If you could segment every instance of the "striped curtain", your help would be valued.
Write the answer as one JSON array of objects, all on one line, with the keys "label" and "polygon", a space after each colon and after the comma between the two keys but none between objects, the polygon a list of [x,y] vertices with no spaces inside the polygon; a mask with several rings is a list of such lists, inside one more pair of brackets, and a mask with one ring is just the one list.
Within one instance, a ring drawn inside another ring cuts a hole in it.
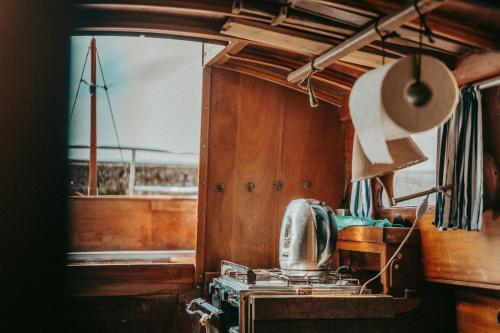
[{"label": "striped curtain", "polygon": [[352,183],[350,206],[351,215],[355,217],[371,218],[373,209],[372,204],[371,179],[364,179],[366,180],[357,181]]},{"label": "striped curtain", "polygon": [[473,230],[481,230],[483,203],[482,195],[483,179],[483,165],[482,114],[480,93],[478,87],[467,87],[462,89],[459,103],[455,112],[448,122],[440,127],[438,133],[437,172],[437,186],[452,184],[452,190],[436,194],[436,211],[435,222],[436,226],[443,230],[450,228]]}]

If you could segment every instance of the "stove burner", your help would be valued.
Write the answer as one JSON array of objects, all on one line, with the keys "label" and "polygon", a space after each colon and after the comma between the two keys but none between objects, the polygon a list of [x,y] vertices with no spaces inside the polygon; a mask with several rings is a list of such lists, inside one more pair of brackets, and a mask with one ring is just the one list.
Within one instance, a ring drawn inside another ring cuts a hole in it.
[{"label": "stove burner", "polygon": [[242,289],[245,287],[253,288],[263,288],[267,289],[289,287],[311,287],[324,290],[329,289],[334,290],[338,290],[344,287],[357,287],[360,283],[358,279],[354,279],[349,273],[342,273],[347,270],[326,272],[314,276],[302,275],[302,276],[286,274],[279,269],[275,268],[267,269],[253,269],[226,261],[223,261],[221,267],[221,275],[229,278],[240,284]]}]

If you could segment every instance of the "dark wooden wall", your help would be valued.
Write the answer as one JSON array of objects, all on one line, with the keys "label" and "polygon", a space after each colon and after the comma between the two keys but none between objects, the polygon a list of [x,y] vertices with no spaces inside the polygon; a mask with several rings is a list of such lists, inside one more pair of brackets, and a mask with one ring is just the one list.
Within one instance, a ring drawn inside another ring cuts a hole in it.
[{"label": "dark wooden wall", "polygon": [[1,143],[0,188],[0,291],[2,302],[0,309],[0,332],[29,331],[28,327],[35,326],[37,331],[58,331],[62,311],[65,222],[65,184],[66,132],[69,48],[70,1],[0,1],[0,137]]},{"label": "dark wooden wall", "polygon": [[[218,271],[220,260],[225,259],[254,267],[269,267],[277,265],[279,230],[283,213],[289,201],[296,198],[316,198],[324,201],[333,208],[338,208],[342,199],[345,184],[343,127],[339,119],[339,114],[332,106],[323,102],[317,109],[311,109],[306,95],[260,79],[223,69],[210,67],[205,69],[204,90],[204,116],[202,133],[202,164],[200,168],[200,224],[205,228],[198,233],[197,273]],[[272,187],[275,181],[283,181],[283,188],[279,191]],[[256,188],[250,193],[245,188],[245,184],[252,182]],[[217,191],[217,184],[225,184],[224,192]],[[305,181],[312,184],[310,190],[304,187]]]},{"label": "dark wooden wall", "polygon": [[65,304],[64,328],[66,332],[191,332],[191,321],[185,312],[185,304],[195,297],[194,278],[194,266],[190,264],[129,264],[125,263],[110,265],[71,265],[66,270],[67,284],[64,306]]}]

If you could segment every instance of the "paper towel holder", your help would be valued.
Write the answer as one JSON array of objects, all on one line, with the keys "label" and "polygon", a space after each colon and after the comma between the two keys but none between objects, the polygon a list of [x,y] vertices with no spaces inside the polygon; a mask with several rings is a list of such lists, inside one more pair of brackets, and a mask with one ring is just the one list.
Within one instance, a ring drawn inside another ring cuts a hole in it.
[{"label": "paper towel holder", "polygon": [[427,84],[419,80],[417,80],[408,87],[406,91],[406,98],[408,102],[418,108],[423,106],[427,104],[432,97],[432,92]]},{"label": "paper towel holder", "polygon": [[418,5],[418,0],[414,0],[414,7],[419,17],[420,24],[419,35],[419,46],[418,53],[414,56],[415,76],[415,82],[410,85],[406,90],[406,97],[407,101],[416,107],[422,107],[428,103],[432,96],[432,92],[428,85],[421,81],[421,68],[422,64],[421,57],[422,57],[423,35],[426,35],[430,43],[434,43],[432,36],[433,33],[427,24],[425,14],[422,13]]}]

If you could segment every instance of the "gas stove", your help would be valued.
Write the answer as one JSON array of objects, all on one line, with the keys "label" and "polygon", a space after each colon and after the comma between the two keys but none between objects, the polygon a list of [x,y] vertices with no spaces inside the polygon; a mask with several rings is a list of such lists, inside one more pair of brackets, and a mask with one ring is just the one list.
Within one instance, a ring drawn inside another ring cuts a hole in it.
[{"label": "gas stove", "polygon": [[222,301],[227,301],[232,297],[237,297],[241,291],[274,291],[282,293],[303,295],[326,294],[331,295],[335,294],[352,295],[356,295],[360,293],[361,287],[358,279],[352,278],[350,274],[343,273],[342,270],[327,272],[311,276],[307,275],[290,275],[284,274],[281,270],[276,268],[268,269],[253,269],[227,261],[221,261],[221,276],[214,279],[209,285],[209,292],[212,296],[212,300],[217,299],[220,297]]},{"label": "gas stove", "polygon": [[375,297],[370,290],[364,290],[362,295],[360,295],[361,288],[359,280],[352,278],[344,267],[335,271],[325,272],[311,276],[305,274],[300,276],[283,274],[281,270],[276,268],[268,269],[252,269],[248,267],[227,261],[221,261],[221,267],[220,276],[211,281],[208,288],[208,292],[211,297],[211,304],[201,299],[194,299],[188,307],[188,313],[205,319],[207,324],[210,328],[209,332],[254,332],[255,316],[258,311],[256,304],[264,299],[283,300],[284,304],[288,301],[293,302],[297,300],[306,302],[313,312],[313,307],[324,307],[321,303],[328,299],[335,299],[340,302],[345,302],[345,298]]}]

